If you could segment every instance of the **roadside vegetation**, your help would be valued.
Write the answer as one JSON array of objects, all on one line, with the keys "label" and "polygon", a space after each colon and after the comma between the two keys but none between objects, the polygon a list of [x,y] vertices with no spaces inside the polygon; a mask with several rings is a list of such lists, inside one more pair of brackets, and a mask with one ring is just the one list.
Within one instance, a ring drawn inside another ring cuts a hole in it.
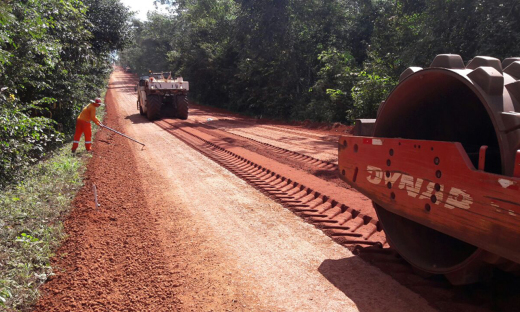
[{"label": "roadside vegetation", "polygon": [[44,283],[53,272],[49,262],[53,252],[65,235],[60,219],[68,212],[72,200],[76,192],[82,185],[82,176],[89,154],[83,153],[81,157],[75,157],[70,152],[70,147],[63,147],[55,152],[51,158],[31,167],[28,172],[27,178],[12,186],[5,189],[0,194],[0,247],[0,311],[3,307],[10,311],[24,311],[38,298],[38,286]]},{"label": "roadside vegetation", "polygon": [[107,79],[112,69],[111,51],[122,48],[128,40],[128,9],[117,0],[26,0],[22,1],[8,0],[0,2],[0,189],[13,182],[20,180],[25,170],[47,154],[51,150],[60,146],[66,139],[70,139],[75,126],[75,120],[81,109],[89,100],[99,96],[106,85]]},{"label": "roadside vegetation", "polygon": [[[62,223],[63,219],[68,213],[71,207],[71,203],[76,193],[83,185],[83,176],[88,161],[92,155],[84,150],[84,137],[82,137],[79,150],[75,155],[70,152],[71,146],[67,145],[55,149],[47,154],[47,158],[25,168],[24,178],[3,188],[0,197],[0,308],[5,308],[9,311],[27,311],[38,298],[39,294],[38,288],[54,273],[50,263],[51,258],[55,256],[54,252],[66,235]],[[102,106],[97,111],[98,118],[102,121],[106,109]],[[100,129],[93,128],[93,136]]]},{"label": "roadside vegetation", "polygon": [[82,186],[82,174],[89,155],[85,153],[73,157],[70,153],[70,144],[77,116],[90,99],[103,95],[113,63],[113,51],[122,48],[128,41],[128,20],[131,13],[117,0],[8,0],[0,2],[0,311],[28,311],[38,296],[38,288],[52,273],[49,260],[65,234],[61,223],[77,190]]},{"label": "roadside vegetation", "polygon": [[502,58],[520,55],[520,3],[516,0],[491,1],[487,0],[392,1],[386,0],[255,0],[160,0],[170,5],[170,14],[149,14],[147,22],[134,21],[132,30],[133,44],[121,54],[121,65],[128,65],[141,75],[151,70],[170,70],[190,81],[190,96],[200,103],[229,109],[251,115],[277,118],[351,123],[355,118],[374,118],[378,107],[395,85],[401,72],[409,66],[428,67],[436,54],[447,53],[460,54],[466,62],[478,54]]}]

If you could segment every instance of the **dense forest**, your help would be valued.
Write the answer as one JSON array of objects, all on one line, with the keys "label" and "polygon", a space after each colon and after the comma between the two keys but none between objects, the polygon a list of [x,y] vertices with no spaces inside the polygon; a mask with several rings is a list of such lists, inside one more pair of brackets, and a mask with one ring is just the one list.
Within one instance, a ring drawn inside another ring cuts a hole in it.
[{"label": "dense forest", "polygon": [[5,0],[0,2],[0,181],[0,188],[17,177],[24,168],[42,158],[52,147],[62,144],[64,139],[74,131],[75,120],[81,108],[91,99],[99,96],[112,69],[111,62],[111,54],[129,42],[129,10],[117,0]]},{"label": "dense forest", "polygon": [[132,28],[133,43],[121,53],[121,62],[142,74],[150,69],[155,71],[170,70],[190,81],[191,98],[202,104],[217,106],[257,116],[291,119],[351,123],[355,118],[374,117],[378,106],[396,84],[400,73],[409,66],[428,67],[436,54],[447,53],[460,54],[466,62],[479,54],[500,58],[520,56],[520,2],[515,0],[301,0],[179,0],[160,2],[170,4],[170,15],[149,14],[147,22],[134,21]]},{"label": "dense forest", "polygon": [[350,123],[356,118],[373,117],[379,104],[396,84],[399,74],[410,65],[427,67],[435,55],[441,53],[459,53],[467,62],[475,55],[487,55],[502,58],[520,55],[520,3],[516,0],[395,0],[255,0],[156,0],[169,8],[169,14],[149,13],[147,21],[132,19],[132,13],[117,0],[3,0],[0,7],[0,186],[13,179],[27,165],[41,158],[52,146],[61,144],[66,136],[72,133],[76,116],[88,100],[99,95],[112,68],[110,63],[117,57],[121,65],[128,65],[139,74],[154,71],[170,71],[190,82],[192,99],[200,103],[224,108],[258,117]]}]

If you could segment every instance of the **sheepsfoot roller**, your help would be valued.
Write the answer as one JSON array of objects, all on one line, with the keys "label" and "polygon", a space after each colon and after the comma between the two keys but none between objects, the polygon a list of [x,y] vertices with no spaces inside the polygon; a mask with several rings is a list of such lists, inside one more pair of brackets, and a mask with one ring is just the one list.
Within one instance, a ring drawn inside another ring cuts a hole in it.
[{"label": "sheepsfoot roller", "polygon": [[444,274],[452,284],[467,284],[489,278],[495,268],[515,273],[520,271],[520,58],[510,58],[503,61],[489,57],[476,57],[465,65],[459,55],[438,55],[428,69],[411,67],[401,75],[400,82],[381,106],[376,120],[364,120],[357,125],[357,136],[341,136],[339,143],[339,169],[342,179],[371,199],[389,242],[407,261],[420,270],[434,274]]}]

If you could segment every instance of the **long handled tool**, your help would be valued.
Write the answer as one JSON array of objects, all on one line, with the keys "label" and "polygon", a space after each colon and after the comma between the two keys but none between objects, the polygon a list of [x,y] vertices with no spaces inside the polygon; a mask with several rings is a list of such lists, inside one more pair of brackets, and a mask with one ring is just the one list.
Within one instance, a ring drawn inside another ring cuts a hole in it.
[{"label": "long handled tool", "polygon": [[120,135],[137,143],[143,146],[143,147],[146,145],[128,136],[113,129],[105,125],[102,125],[102,127],[114,132]]}]

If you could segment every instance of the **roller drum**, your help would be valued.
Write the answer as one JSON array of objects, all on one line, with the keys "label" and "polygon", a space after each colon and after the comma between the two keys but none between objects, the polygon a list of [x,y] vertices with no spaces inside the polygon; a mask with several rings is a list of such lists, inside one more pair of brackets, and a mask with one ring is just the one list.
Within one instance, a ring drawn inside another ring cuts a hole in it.
[{"label": "roller drum", "polygon": [[[516,151],[520,148],[520,58],[509,58],[503,61],[491,57],[479,56],[465,64],[459,55],[444,54],[436,56],[429,68],[410,67],[401,74],[399,83],[380,108],[373,130],[373,137],[456,142],[460,142],[474,166],[478,167],[480,146],[488,146],[484,171],[513,177]],[[486,277],[490,272],[487,264],[495,262],[502,263],[507,261],[475,246],[410,220],[374,203],[379,218],[391,244],[400,254],[417,268],[431,273],[444,274],[455,284],[466,284]]]}]

